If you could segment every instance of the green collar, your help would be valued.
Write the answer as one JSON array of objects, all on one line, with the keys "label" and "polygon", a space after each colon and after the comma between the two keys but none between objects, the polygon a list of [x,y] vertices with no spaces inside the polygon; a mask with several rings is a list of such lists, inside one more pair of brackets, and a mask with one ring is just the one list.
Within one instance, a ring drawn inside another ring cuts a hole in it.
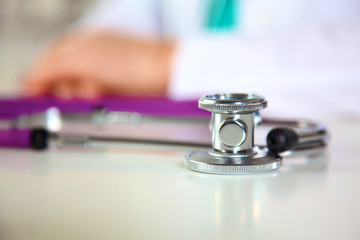
[{"label": "green collar", "polygon": [[213,31],[230,31],[234,29],[240,25],[239,16],[239,11],[241,7],[241,0],[210,0],[209,2],[205,25],[206,29]]}]

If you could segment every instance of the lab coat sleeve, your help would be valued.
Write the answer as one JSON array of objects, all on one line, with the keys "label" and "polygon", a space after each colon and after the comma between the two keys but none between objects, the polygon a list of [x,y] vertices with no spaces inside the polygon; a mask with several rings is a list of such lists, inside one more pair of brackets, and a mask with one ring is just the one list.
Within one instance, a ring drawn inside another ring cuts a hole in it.
[{"label": "lab coat sleeve", "polygon": [[97,29],[110,29],[116,31],[120,31],[128,33],[133,33],[138,35],[151,36],[158,35],[161,31],[162,21],[161,16],[158,12],[158,7],[161,6],[159,1],[153,0],[103,0],[90,9],[75,25],[75,27]]},{"label": "lab coat sleeve", "polygon": [[[189,39],[180,44],[174,58],[173,73],[170,83],[169,96],[180,99],[197,97],[202,94],[225,92],[252,92],[264,94],[273,105],[285,106],[286,102],[293,103],[297,106],[309,107],[309,105],[318,104],[320,108],[336,108],[336,106],[353,108],[355,104],[347,104],[353,102],[359,102],[360,83],[360,20],[345,24],[328,26],[310,26],[296,31],[262,36],[243,36],[239,37],[215,36],[206,36]],[[284,108],[291,109],[290,105]]]}]

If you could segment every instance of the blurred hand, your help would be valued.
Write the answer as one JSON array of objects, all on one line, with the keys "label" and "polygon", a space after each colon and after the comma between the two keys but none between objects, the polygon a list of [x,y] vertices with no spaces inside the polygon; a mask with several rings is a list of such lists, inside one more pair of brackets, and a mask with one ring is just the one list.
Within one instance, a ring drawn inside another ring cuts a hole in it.
[{"label": "blurred hand", "polygon": [[144,96],[159,95],[165,94],[169,75],[169,70],[170,60],[173,49],[171,44],[133,38],[110,33],[106,33],[88,34],[85,33],[81,34],[68,36],[58,40],[46,51],[39,58],[31,68],[25,80],[25,94],[36,95],[52,93],[62,98],[70,98],[74,97],[87,98],[91,98],[106,94],[125,95],[140,95]]}]

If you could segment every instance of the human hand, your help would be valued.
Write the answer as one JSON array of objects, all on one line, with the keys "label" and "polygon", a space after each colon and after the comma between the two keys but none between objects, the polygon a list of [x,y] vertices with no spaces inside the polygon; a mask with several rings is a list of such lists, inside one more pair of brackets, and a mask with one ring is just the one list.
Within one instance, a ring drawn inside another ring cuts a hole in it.
[{"label": "human hand", "polygon": [[71,35],[60,39],[44,52],[32,66],[25,80],[24,92],[33,95],[39,95],[49,93],[54,94],[62,98],[71,98],[75,97],[86,98],[92,98],[107,94],[120,95],[139,95],[143,96],[162,95],[166,93],[167,83],[169,76],[171,55],[173,50],[172,44],[127,37],[112,33],[81,33],[76,35]]}]

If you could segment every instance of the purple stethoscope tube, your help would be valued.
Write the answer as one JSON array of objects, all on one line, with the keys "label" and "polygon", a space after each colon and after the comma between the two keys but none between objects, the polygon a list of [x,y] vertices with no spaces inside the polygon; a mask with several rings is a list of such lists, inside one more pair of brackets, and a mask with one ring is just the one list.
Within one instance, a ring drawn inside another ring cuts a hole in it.
[{"label": "purple stethoscope tube", "polygon": [[210,117],[209,112],[199,109],[197,101],[193,100],[179,101],[166,98],[144,98],[122,97],[107,97],[90,100],[83,100],[79,99],[71,100],[65,100],[52,97],[38,97],[36,98],[28,98],[6,99],[0,100],[0,119],[9,120],[17,118],[21,116],[42,113],[52,107],[58,108],[60,112],[64,114],[71,113],[88,113],[100,109],[106,109],[110,111],[135,112],[140,114],[164,117]]},{"label": "purple stethoscope tube", "polygon": [[[210,117],[209,112],[199,109],[196,100],[179,101],[166,98],[145,98],[123,97],[106,97],[97,99],[85,100],[81,99],[67,100],[60,99],[55,97],[47,96],[48,97],[14,98],[4,99],[0,100],[0,119],[10,121],[18,118],[22,116],[27,116],[46,112],[49,108],[54,107],[58,109],[63,114],[85,114],[100,109],[105,109],[109,111],[131,112],[159,117],[192,118],[199,118]],[[0,130],[0,148],[47,149],[49,134],[47,131],[42,129],[20,129],[13,128],[9,129],[4,129]]]},{"label": "purple stethoscope tube", "polygon": [[8,129],[4,130],[0,130],[0,147],[3,148],[17,148],[28,149],[33,148],[32,140],[34,137],[34,132],[33,130],[23,129]]}]

